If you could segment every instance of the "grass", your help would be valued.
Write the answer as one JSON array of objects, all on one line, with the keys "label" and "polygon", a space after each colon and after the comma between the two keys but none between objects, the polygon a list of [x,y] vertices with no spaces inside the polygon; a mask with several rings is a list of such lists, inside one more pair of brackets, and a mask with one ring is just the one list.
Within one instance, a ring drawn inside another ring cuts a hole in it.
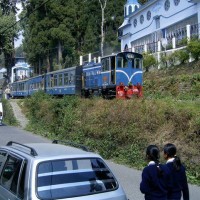
[{"label": "grass", "polygon": [[11,105],[10,105],[8,100],[4,99],[2,99],[3,111],[3,123],[8,124],[6,125],[17,126],[19,125],[19,123],[14,116],[14,115]]}]

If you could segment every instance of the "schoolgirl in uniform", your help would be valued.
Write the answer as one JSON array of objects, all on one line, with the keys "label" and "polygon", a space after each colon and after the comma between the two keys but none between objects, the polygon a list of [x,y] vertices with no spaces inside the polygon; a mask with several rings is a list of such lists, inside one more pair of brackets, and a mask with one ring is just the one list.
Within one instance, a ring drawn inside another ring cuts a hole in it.
[{"label": "schoolgirl in uniform", "polygon": [[168,168],[164,165],[159,164],[159,160],[160,154],[158,147],[155,145],[151,145],[147,147],[146,152],[146,157],[149,161],[148,166],[147,166],[143,169],[142,176],[142,180],[140,184],[140,190],[145,196],[145,200],[167,200],[167,192],[169,172]]},{"label": "schoolgirl in uniform", "polygon": [[186,174],[184,166],[182,165],[179,157],[175,155],[177,150],[175,145],[170,143],[169,143],[164,146],[164,158],[167,160],[166,165],[170,171],[171,182],[171,186],[168,192],[168,200],[180,200],[183,193],[183,200],[189,200],[189,192]]}]

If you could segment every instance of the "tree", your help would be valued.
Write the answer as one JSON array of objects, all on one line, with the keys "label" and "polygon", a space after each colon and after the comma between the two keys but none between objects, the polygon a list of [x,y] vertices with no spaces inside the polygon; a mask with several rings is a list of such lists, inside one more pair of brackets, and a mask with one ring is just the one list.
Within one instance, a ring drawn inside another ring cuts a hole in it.
[{"label": "tree", "polygon": [[91,22],[88,22],[87,27],[85,32],[84,41],[83,51],[86,53],[90,53],[93,52],[98,51],[99,47],[97,37],[95,37],[95,35],[94,31],[95,31],[92,26],[93,23],[91,18]]},{"label": "tree", "polygon": [[104,30],[105,16],[105,10],[107,2],[107,0],[99,0],[99,1],[101,8],[102,19],[101,24],[101,56],[105,55],[104,54],[104,50],[103,47],[104,49],[104,45],[105,35]]},{"label": "tree", "polygon": [[[29,63],[34,66],[37,73],[41,73],[44,67],[51,71],[56,65],[56,69],[71,66],[77,63],[79,59],[78,56],[86,53],[99,51],[102,40],[100,39],[104,38],[103,43],[107,47],[112,45],[116,49],[119,45],[117,34],[118,28],[123,21],[123,2],[120,0],[108,1],[92,0],[94,1],[66,0],[49,1],[45,4],[41,6],[41,1],[35,0],[29,0],[24,6],[24,13],[22,13],[22,17],[27,15],[28,17],[23,21],[22,26],[24,30],[24,39],[23,44]],[[101,2],[105,12],[104,15],[104,34],[101,38],[102,13],[101,6],[96,5]],[[104,7],[107,1],[106,10]]]},{"label": "tree", "polygon": [[6,0],[1,0],[0,2],[1,12],[2,10],[2,15],[10,15],[12,13],[16,14],[18,9],[16,6],[16,1]]},{"label": "tree", "polygon": [[14,64],[14,38],[16,38],[17,37],[18,27],[16,24],[16,20],[15,13],[16,13],[15,6],[11,4],[9,0],[4,0],[6,1],[1,1],[0,6],[0,46],[4,55],[5,62],[5,66],[7,69],[7,76],[10,77],[11,73],[11,68]]}]

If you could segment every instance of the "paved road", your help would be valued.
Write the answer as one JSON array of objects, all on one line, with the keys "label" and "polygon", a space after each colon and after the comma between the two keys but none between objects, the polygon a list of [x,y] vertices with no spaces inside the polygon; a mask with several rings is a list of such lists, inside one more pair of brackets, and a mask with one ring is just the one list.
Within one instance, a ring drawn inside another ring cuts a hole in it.
[{"label": "paved road", "polygon": [[[107,161],[107,163],[114,173],[123,187],[126,193],[129,200],[142,200],[144,199],[142,194],[141,194],[139,190],[139,186],[141,175],[141,171],[135,170],[122,165],[116,164],[110,161]],[[7,126],[0,126],[0,146],[5,144],[11,140],[23,143],[32,142],[50,142],[50,141],[42,137],[23,130],[19,128]],[[190,189],[190,200],[199,200],[200,198],[200,187],[189,185]]]}]

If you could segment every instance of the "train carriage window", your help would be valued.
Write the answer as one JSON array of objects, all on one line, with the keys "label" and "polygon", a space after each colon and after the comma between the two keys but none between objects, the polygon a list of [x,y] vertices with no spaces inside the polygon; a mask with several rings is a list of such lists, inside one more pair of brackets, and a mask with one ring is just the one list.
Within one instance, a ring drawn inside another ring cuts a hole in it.
[{"label": "train carriage window", "polygon": [[136,58],[135,61],[135,67],[136,69],[140,69],[142,64],[141,62],[143,61],[139,58]]},{"label": "train carriage window", "polygon": [[46,85],[47,83],[47,87],[50,87],[50,76],[48,76],[46,80],[47,81]]},{"label": "train carriage window", "polygon": [[111,70],[114,70],[115,68],[115,57],[113,57],[115,56],[111,57]]},{"label": "train carriage window", "polygon": [[123,57],[118,57],[117,60],[117,65],[119,68],[123,68]]},{"label": "train carriage window", "polygon": [[54,79],[55,78],[51,77],[51,87],[55,86],[54,85]]},{"label": "train carriage window", "polygon": [[20,85],[20,91],[23,91],[24,89],[24,84],[22,82]]},{"label": "train carriage window", "polygon": [[59,86],[62,86],[63,84],[63,74],[59,74],[58,83]]},{"label": "train carriage window", "polygon": [[69,84],[69,80],[68,73],[65,73],[64,76],[64,85],[68,85]]},{"label": "train carriage window", "polygon": [[86,76],[90,76],[90,72],[86,72]]},{"label": "train carriage window", "polygon": [[73,85],[74,84],[75,74],[74,72],[71,72],[70,75],[69,83]]},{"label": "train carriage window", "polygon": [[54,86],[57,86],[57,75],[54,75]]},{"label": "train carriage window", "polygon": [[44,76],[41,81],[41,88],[44,89],[44,84],[45,80],[44,82]]},{"label": "train carriage window", "polygon": [[128,62],[127,58],[124,58],[123,61],[123,68],[127,68],[128,66]]},{"label": "train carriage window", "polygon": [[110,63],[110,59],[109,58],[105,58],[101,60],[102,66],[102,71],[108,71],[109,69]]}]

